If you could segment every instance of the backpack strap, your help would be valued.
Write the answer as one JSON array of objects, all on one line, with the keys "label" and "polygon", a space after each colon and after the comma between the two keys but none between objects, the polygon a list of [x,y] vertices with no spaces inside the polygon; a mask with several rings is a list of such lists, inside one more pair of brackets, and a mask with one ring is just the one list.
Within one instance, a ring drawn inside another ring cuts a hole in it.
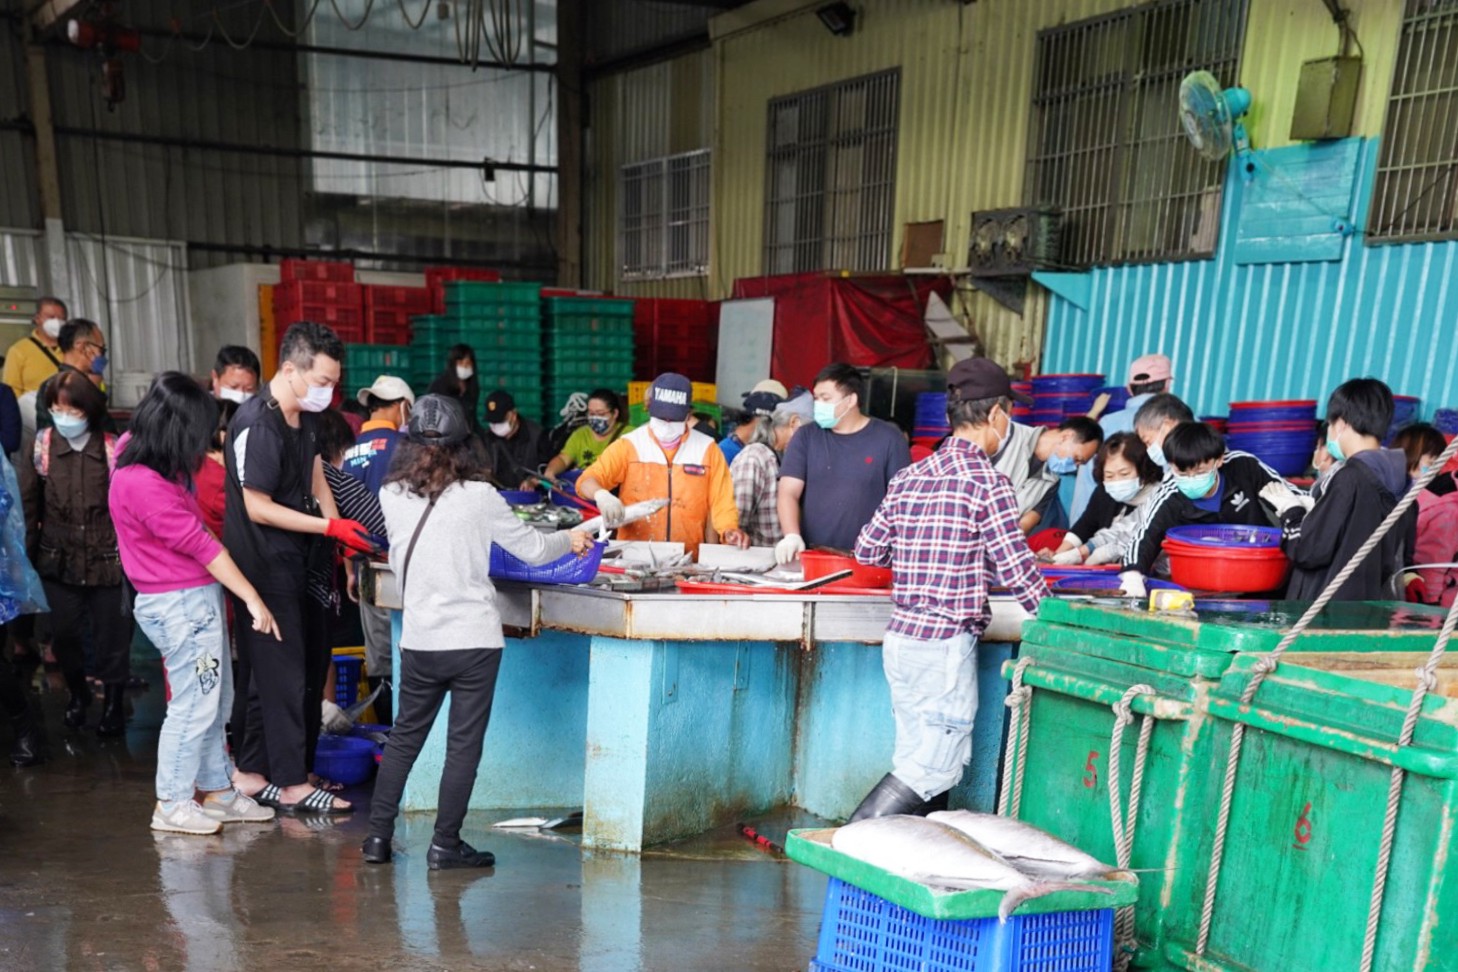
[{"label": "backpack strap", "polygon": [[426,522],[434,508],[439,497],[438,493],[428,501],[426,508],[417,524],[407,548],[401,567],[399,588],[403,608],[403,603],[408,571],[416,544]]}]

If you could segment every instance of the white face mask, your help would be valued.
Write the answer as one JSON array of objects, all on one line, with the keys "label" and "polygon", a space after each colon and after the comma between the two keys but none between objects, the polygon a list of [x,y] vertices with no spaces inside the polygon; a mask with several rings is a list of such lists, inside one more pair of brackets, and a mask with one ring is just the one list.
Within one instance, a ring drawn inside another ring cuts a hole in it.
[{"label": "white face mask", "polygon": [[64,323],[62,319],[52,317],[44,320],[41,325],[44,333],[53,339],[58,338]]},{"label": "white face mask", "polygon": [[474,376],[474,369],[471,367],[457,365],[456,369],[457,380],[466,381]]},{"label": "white face mask", "polygon": [[671,447],[677,444],[687,431],[686,421],[672,422],[656,418],[650,418],[649,425],[651,433],[663,447]]},{"label": "white face mask", "polygon": [[320,386],[309,385],[306,393],[299,401],[299,406],[303,411],[316,413],[326,410],[332,402],[334,394],[334,384]]},{"label": "white face mask", "polygon": [[509,422],[503,423],[491,423],[488,427],[492,433],[499,437],[505,438],[511,433],[511,426]]},{"label": "white face mask", "polygon": [[256,395],[252,392],[247,392],[240,389],[225,387],[218,390],[218,397],[222,400],[230,401],[237,404],[242,405]]}]

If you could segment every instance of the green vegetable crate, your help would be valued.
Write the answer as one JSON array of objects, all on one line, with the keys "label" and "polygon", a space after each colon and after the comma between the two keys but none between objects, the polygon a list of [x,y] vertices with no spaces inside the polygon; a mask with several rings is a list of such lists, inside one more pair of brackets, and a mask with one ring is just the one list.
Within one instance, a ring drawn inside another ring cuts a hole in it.
[{"label": "green vegetable crate", "polygon": [[[1394,605],[1334,604],[1304,633],[1257,697],[1255,711],[1241,715],[1236,702],[1257,654],[1272,650],[1305,606],[1270,602],[1228,602],[1202,609],[1197,620],[1087,603],[1044,601],[1037,620],[1026,625],[1019,659],[1004,668],[1031,690],[1029,708],[1013,711],[1012,730],[1025,715],[1030,721],[1025,765],[1010,761],[1003,788],[1022,775],[1019,817],[1112,863],[1116,861],[1109,793],[1114,707],[1131,690],[1133,721],[1120,736],[1118,793],[1127,813],[1142,715],[1153,719],[1129,866],[1143,872],[1136,911],[1134,968],[1232,971],[1357,969],[1388,777],[1377,743],[1396,739],[1403,691],[1355,676],[1409,671],[1431,647],[1441,619],[1435,611]],[[1443,863],[1458,792],[1458,705],[1433,698],[1417,738],[1422,747],[1438,746],[1442,754],[1405,754],[1434,775],[1408,780],[1392,887],[1379,945],[1379,969],[1458,969],[1458,956],[1435,958],[1421,945],[1438,915],[1458,921]],[[1238,782],[1210,946],[1200,962],[1193,958],[1232,719],[1252,720]],[[1318,812],[1327,829],[1325,843],[1299,840]]]}]

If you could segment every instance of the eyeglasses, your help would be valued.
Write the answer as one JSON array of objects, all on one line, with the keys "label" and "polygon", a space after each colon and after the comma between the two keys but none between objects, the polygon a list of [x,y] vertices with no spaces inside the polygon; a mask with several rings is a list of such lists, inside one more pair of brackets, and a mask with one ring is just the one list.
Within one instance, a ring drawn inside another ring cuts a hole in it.
[{"label": "eyeglasses", "polygon": [[103,344],[98,344],[91,341],[86,341],[82,342],[88,347],[95,348],[100,355],[107,355],[107,345]]}]

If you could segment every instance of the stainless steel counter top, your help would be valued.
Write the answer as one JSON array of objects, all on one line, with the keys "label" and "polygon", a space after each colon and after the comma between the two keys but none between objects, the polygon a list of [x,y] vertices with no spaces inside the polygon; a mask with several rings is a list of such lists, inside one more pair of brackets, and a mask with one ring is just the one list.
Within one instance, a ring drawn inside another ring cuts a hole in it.
[{"label": "stainless steel counter top", "polygon": [[[504,624],[523,629],[534,635],[545,629],[636,640],[700,641],[766,641],[812,643],[847,642],[880,643],[892,611],[889,596],[790,595],[708,595],[675,593],[627,594],[580,586],[537,586],[515,583],[498,583],[496,602]],[[1015,599],[1005,596],[992,597],[992,623],[982,640],[992,642],[1020,642],[1022,624],[1029,616]],[[397,610],[401,607],[392,572],[387,565],[374,565],[376,571],[375,604]]]}]

